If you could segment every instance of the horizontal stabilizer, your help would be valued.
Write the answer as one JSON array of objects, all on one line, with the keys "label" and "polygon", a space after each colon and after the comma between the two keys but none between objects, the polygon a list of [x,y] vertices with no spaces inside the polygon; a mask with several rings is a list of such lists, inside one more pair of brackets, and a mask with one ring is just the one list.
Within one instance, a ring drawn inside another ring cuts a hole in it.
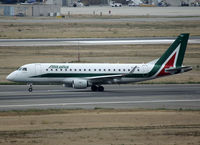
[{"label": "horizontal stabilizer", "polygon": [[173,68],[175,67],[167,68],[165,70],[166,73],[174,74],[186,72],[192,70],[192,67],[190,66],[186,66],[184,67],[179,67]]}]

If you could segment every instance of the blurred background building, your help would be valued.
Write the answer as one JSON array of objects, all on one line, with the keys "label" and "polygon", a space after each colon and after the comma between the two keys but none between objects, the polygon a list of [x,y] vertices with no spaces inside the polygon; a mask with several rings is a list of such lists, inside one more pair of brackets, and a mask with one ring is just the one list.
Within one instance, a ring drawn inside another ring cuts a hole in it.
[{"label": "blurred background building", "polygon": [[109,3],[115,3],[122,4],[122,6],[158,6],[162,7],[171,6],[200,6],[200,0],[0,0],[0,16],[59,16],[61,7],[76,7],[89,6],[96,5],[107,6],[111,4]]}]

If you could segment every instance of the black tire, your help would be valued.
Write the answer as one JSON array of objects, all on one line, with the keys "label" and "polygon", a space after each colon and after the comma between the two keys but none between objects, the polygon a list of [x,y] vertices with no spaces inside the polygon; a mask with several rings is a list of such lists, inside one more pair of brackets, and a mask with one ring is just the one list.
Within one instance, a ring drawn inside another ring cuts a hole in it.
[{"label": "black tire", "polygon": [[30,88],[28,90],[29,92],[33,92],[31,91],[34,89]]},{"label": "black tire", "polygon": [[99,92],[103,92],[104,91],[104,87],[103,86],[99,86],[98,89]]},{"label": "black tire", "polygon": [[92,91],[97,91],[98,89],[99,88],[95,85],[92,85],[91,88]]}]

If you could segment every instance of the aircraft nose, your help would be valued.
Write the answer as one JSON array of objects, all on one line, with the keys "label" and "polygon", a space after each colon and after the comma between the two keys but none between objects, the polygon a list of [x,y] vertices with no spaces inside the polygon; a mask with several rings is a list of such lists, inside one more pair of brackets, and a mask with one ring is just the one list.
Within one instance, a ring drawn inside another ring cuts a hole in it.
[{"label": "aircraft nose", "polygon": [[15,77],[15,73],[13,73],[9,74],[6,78],[7,80],[12,81],[13,81]]}]

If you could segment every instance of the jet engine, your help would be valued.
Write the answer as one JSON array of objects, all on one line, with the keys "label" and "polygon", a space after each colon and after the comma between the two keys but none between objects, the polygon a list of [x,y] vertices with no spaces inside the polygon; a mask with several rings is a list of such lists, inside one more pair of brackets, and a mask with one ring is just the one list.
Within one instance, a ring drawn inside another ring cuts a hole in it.
[{"label": "jet engine", "polygon": [[75,89],[84,89],[88,87],[88,81],[87,80],[75,79],[72,83],[72,87]]}]

